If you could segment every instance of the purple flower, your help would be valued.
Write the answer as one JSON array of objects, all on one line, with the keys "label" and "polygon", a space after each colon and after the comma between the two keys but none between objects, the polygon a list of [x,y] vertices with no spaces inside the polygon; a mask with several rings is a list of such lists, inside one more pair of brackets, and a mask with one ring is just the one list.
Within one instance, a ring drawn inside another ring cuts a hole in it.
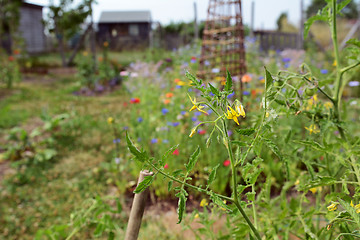
[{"label": "purple flower", "polygon": [[124,130],[128,130],[130,128],[128,126],[124,126],[123,129]]},{"label": "purple flower", "polygon": [[285,63],[284,66],[285,68],[289,68],[290,66],[290,64],[289,63]]},{"label": "purple flower", "polygon": [[120,164],[120,163],[122,159],[120,158],[115,158],[115,162],[117,165]]},{"label": "purple flower", "polygon": [[230,137],[233,133],[231,130],[228,130],[228,136]]},{"label": "purple flower", "polygon": [[201,115],[201,112],[194,112],[194,115],[197,117]]},{"label": "purple flower", "polygon": [[157,138],[153,138],[152,140],[151,138],[151,143],[154,144],[158,142],[158,139]]},{"label": "purple flower", "polygon": [[303,90],[298,90],[298,94],[301,95],[303,94]]},{"label": "purple flower", "polygon": [[231,98],[236,94],[234,92],[230,94],[226,97],[229,99]]},{"label": "purple flower", "polygon": [[164,108],[162,110],[162,114],[164,115],[168,113],[170,111],[168,109]]},{"label": "purple flower", "polygon": [[197,122],[197,118],[196,117],[192,117],[191,120],[195,122],[196,120]]},{"label": "purple flower", "polygon": [[250,92],[248,91],[243,91],[243,95],[247,95],[245,96],[250,95]]},{"label": "purple flower", "polygon": [[291,61],[291,58],[284,58],[281,60],[285,63],[287,63]]},{"label": "purple flower", "polygon": [[261,80],[265,78],[263,76],[259,76],[258,80]]},{"label": "purple flower", "polygon": [[208,94],[213,97],[215,95],[211,92]]},{"label": "purple flower", "polygon": [[165,139],[161,142],[165,143],[169,143],[170,142],[166,139]]},{"label": "purple flower", "polygon": [[209,116],[212,112],[213,112],[210,108],[207,112]]},{"label": "purple flower", "polygon": [[141,142],[142,139],[140,137],[136,140],[139,142]]},{"label": "purple flower", "polygon": [[184,115],[188,112],[185,111],[181,111],[181,115]]},{"label": "purple flower", "polygon": [[178,85],[175,87],[178,89],[182,88],[182,86]]},{"label": "purple flower", "polygon": [[137,120],[140,124],[143,120],[143,118],[142,117],[138,117]]},{"label": "purple flower", "polygon": [[118,138],[116,139],[114,139],[113,142],[114,144],[119,143],[120,143],[121,140]]},{"label": "purple flower", "polygon": [[205,60],[204,63],[205,66],[209,66],[210,64],[211,63],[207,60]]},{"label": "purple flower", "polygon": [[360,85],[360,82],[358,81],[350,81],[349,84],[350,87],[355,87]]},{"label": "purple flower", "polygon": [[181,123],[177,122],[175,122],[171,124],[175,127],[179,125]]},{"label": "purple flower", "polygon": [[328,72],[328,70],[326,69],[321,69],[320,72],[322,74],[327,74]]}]

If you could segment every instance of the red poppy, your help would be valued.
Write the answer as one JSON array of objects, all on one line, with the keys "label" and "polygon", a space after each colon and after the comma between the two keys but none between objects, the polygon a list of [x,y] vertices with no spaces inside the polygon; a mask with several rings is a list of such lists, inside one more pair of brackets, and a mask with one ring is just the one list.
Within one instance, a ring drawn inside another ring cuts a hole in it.
[{"label": "red poppy", "polygon": [[130,101],[130,103],[137,104],[135,103],[140,103],[140,99],[138,98],[132,98]]},{"label": "red poppy", "polygon": [[255,90],[257,89],[253,89],[252,88],[251,93],[252,98],[256,98],[257,91]]},{"label": "red poppy", "polygon": [[204,135],[206,132],[206,130],[201,130],[198,132],[200,135]]},{"label": "red poppy", "polygon": [[12,52],[16,55],[19,55],[20,54],[20,50],[18,49],[16,49]]},{"label": "red poppy", "polygon": [[14,61],[16,59],[12,56],[9,56],[8,59],[10,62]]},{"label": "red poppy", "polygon": [[175,149],[172,154],[173,155],[179,155],[179,150],[177,149]]},{"label": "red poppy", "polygon": [[125,107],[127,107],[128,103],[126,102],[124,102],[123,105]]},{"label": "red poppy", "polygon": [[225,160],[223,163],[224,166],[226,167],[230,165],[230,160]]},{"label": "red poppy", "polygon": [[169,167],[170,166],[166,163],[164,166],[164,169],[168,169]]}]

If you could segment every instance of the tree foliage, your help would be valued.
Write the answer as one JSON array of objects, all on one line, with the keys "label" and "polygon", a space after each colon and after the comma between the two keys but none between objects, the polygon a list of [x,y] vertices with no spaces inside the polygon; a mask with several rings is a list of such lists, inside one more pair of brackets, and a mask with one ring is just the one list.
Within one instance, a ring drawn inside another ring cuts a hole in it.
[{"label": "tree foliage", "polygon": [[[316,15],[319,10],[326,6],[326,4],[327,4],[325,0],[312,0],[306,11],[307,18],[309,18],[312,16]],[[356,4],[354,0],[352,0],[341,12],[343,16],[344,17],[348,19],[354,19],[358,17],[358,13]],[[337,2],[339,3],[345,1],[343,0],[338,0]]]}]

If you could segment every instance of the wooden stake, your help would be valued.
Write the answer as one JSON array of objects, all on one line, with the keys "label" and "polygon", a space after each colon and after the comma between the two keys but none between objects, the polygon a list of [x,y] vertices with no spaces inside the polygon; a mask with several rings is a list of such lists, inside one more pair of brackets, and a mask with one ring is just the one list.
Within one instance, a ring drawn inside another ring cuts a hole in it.
[{"label": "wooden stake", "polygon": [[[143,215],[145,206],[149,191],[148,189],[147,189],[142,192],[138,194],[135,194],[129,218],[128,225],[125,236],[125,240],[136,240],[138,237],[139,232]],[[153,173],[148,171],[149,170],[144,170],[140,172],[140,175],[138,180],[138,184],[143,181],[146,176],[150,176],[154,174]]]}]

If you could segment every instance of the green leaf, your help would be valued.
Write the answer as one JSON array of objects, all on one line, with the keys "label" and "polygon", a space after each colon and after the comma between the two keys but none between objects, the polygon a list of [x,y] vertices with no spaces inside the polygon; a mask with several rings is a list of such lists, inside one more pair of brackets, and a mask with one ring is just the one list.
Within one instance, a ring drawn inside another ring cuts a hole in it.
[{"label": "green leaf", "polygon": [[277,145],[269,139],[264,138],[263,140],[264,140],[267,146],[271,149],[274,154],[278,156],[281,161],[282,159],[283,158],[281,153]]},{"label": "green leaf", "polygon": [[293,142],[301,144],[307,146],[311,147],[316,150],[321,151],[326,151],[326,148],[318,143],[314,141],[297,140],[293,140]]},{"label": "green leaf", "polygon": [[292,135],[292,130],[290,129],[285,138],[285,143],[288,143]]},{"label": "green leaf", "polygon": [[198,159],[199,155],[201,151],[200,147],[198,146],[194,153],[190,156],[188,164],[185,164],[187,172],[189,173],[194,167]]},{"label": "green leaf", "polygon": [[155,177],[155,173],[154,175],[146,176],[145,176],[143,181],[140,182],[134,191],[135,194],[141,193],[143,191],[149,186],[150,186],[153,181]]},{"label": "green leaf", "polygon": [[186,77],[195,85],[193,86],[197,86],[201,85],[201,81],[198,81],[195,76],[194,76],[187,71],[186,70],[186,74],[185,72]]},{"label": "green leaf", "polygon": [[344,208],[351,216],[355,222],[359,225],[360,225],[360,214],[356,213],[355,207],[354,209],[350,204],[339,198],[338,199],[338,200],[340,203]]},{"label": "green leaf", "polygon": [[265,88],[266,90],[272,85],[274,80],[273,79],[270,73],[266,68],[267,67],[263,67],[265,68]]},{"label": "green leaf", "polygon": [[181,221],[182,221],[185,210],[186,204],[186,200],[187,200],[184,194],[185,193],[179,193],[178,196],[179,197],[177,213],[178,213],[178,220],[177,224],[181,223]]},{"label": "green leaf", "polygon": [[221,164],[217,164],[211,171],[209,175],[208,182],[209,187],[214,181],[216,178],[216,173],[217,169],[220,165]]},{"label": "green leaf", "polygon": [[360,41],[357,39],[351,39],[347,41],[346,44],[349,45],[353,45],[359,48],[360,48]]},{"label": "green leaf", "polygon": [[232,89],[232,84],[233,86],[232,79],[232,78],[229,71],[227,69],[227,75],[226,80],[225,91],[231,91]]},{"label": "green leaf", "polygon": [[245,143],[237,140],[233,140],[232,142],[231,140],[232,144],[234,144],[240,147],[245,147],[249,145]]},{"label": "green leaf", "polygon": [[143,152],[137,149],[131,140],[127,132],[126,133],[126,139],[128,147],[130,151],[136,158],[138,160],[141,162],[143,162],[147,160],[148,158],[148,156],[146,152],[144,150]]},{"label": "green leaf", "polygon": [[352,1],[353,0],[342,0],[344,1],[340,1],[337,5],[336,7],[337,9],[336,8],[337,13],[340,13],[342,9]]},{"label": "green leaf", "polygon": [[255,133],[255,129],[253,128],[250,128],[246,129],[236,129],[236,132],[240,134],[240,135],[249,136],[254,133]]},{"label": "green leaf", "polygon": [[304,31],[303,35],[304,39],[306,39],[308,35],[311,25],[316,21],[322,21],[327,22],[328,20],[328,15],[327,17],[325,8],[328,9],[327,5],[323,10],[318,12],[317,15],[310,17],[304,24]]},{"label": "green leaf", "polygon": [[53,158],[53,157],[57,155],[57,151],[53,149],[46,149],[43,151],[44,157],[45,160],[49,160]]},{"label": "green leaf", "polygon": [[173,182],[171,179],[168,183],[168,191],[169,193],[172,189]]},{"label": "green leaf", "polygon": [[218,89],[213,86],[209,83],[208,83],[210,87],[212,93],[218,97],[220,97],[220,93]]},{"label": "green leaf", "polygon": [[167,150],[163,155],[160,162],[160,165],[163,165],[171,154],[175,151],[174,150],[178,148],[179,144],[176,145]]},{"label": "green leaf", "polygon": [[212,192],[211,191],[210,198],[213,202],[215,204],[219,206],[219,207],[224,209],[229,212],[232,212],[231,208],[224,203],[221,199]]}]

